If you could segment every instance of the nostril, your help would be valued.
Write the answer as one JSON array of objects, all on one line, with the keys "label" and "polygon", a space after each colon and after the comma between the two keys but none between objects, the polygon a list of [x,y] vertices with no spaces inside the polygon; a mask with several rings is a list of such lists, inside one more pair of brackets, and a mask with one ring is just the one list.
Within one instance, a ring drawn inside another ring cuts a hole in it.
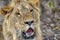
[{"label": "nostril", "polygon": [[34,21],[31,21],[32,24]]},{"label": "nostril", "polygon": [[29,21],[27,22],[23,22],[26,24],[30,25],[35,21]]},{"label": "nostril", "polygon": [[23,22],[26,24],[28,24],[28,22]]}]

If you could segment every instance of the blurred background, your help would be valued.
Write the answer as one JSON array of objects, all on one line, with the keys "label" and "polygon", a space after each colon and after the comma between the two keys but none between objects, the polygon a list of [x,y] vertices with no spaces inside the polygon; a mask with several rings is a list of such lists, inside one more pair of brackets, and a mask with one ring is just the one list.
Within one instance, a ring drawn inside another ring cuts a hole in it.
[{"label": "blurred background", "polygon": [[[41,14],[40,12],[41,18],[40,16],[41,25],[40,25],[42,33],[43,40],[60,40],[60,0],[40,0],[41,10]],[[4,19],[0,14],[0,40],[4,40],[2,32],[2,24]],[[3,6],[8,4],[8,2],[9,4],[11,0],[0,0],[0,8]]]}]

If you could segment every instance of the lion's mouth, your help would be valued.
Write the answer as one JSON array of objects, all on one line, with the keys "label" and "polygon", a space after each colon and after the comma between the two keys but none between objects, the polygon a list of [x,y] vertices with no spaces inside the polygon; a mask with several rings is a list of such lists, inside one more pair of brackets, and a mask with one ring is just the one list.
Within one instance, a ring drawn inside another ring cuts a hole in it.
[{"label": "lion's mouth", "polygon": [[29,28],[26,32],[27,37],[28,36],[32,36],[34,34],[34,30],[31,28]]},{"label": "lion's mouth", "polygon": [[35,37],[35,33],[33,29],[31,28],[29,28],[26,32],[22,32],[22,37],[26,39],[33,39]]}]

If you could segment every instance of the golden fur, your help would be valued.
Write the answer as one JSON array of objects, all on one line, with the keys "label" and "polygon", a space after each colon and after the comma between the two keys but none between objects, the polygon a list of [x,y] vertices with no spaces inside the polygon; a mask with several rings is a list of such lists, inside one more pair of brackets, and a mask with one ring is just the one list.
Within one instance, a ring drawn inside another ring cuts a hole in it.
[{"label": "golden fur", "polygon": [[[34,21],[33,24],[31,24],[34,27],[35,35],[36,35],[36,39],[33,40],[42,40],[42,36],[41,35],[43,35],[41,34],[41,29],[40,29],[40,9],[39,9],[39,5],[36,5],[39,4],[39,0],[31,0],[31,3],[30,0],[27,1],[26,0],[12,0],[12,2],[9,5],[5,6],[0,9],[0,12],[4,16],[4,22],[3,22],[3,35],[4,35],[5,40],[24,40],[22,38],[21,32],[26,32],[27,29],[26,29],[26,24],[24,22],[31,21],[32,20]],[[18,33],[17,30],[19,31],[19,34],[17,34]],[[34,3],[33,1],[35,1]],[[18,37],[18,36],[20,36]],[[19,37],[21,37],[19,38]]]}]

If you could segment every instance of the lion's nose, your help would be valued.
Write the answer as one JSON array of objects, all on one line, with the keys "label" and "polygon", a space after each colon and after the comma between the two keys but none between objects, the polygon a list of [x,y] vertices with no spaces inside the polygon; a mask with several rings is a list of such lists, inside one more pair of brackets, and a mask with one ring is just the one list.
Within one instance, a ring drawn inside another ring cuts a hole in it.
[{"label": "lion's nose", "polygon": [[35,21],[28,21],[26,22],[24,23],[29,25],[29,26]]}]

